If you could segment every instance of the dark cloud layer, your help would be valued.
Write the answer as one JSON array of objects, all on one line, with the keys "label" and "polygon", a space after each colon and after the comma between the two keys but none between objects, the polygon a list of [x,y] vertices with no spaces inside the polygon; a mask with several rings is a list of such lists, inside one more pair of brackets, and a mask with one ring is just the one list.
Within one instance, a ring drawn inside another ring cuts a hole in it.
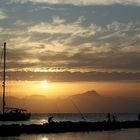
[{"label": "dark cloud layer", "polygon": [[82,69],[86,70],[91,69],[91,70],[95,69],[104,70],[110,70],[119,71],[117,70],[126,71],[137,72],[140,70],[140,66],[138,62],[140,58],[139,52],[119,52],[118,50],[114,51],[110,50],[109,52],[103,52],[95,53],[93,49],[92,51],[92,46],[91,48],[83,49],[79,49],[77,53],[71,54],[68,50],[61,52],[46,51],[42,52],[34,52],[34,54],[31,50],[30,52],[22,50],[13,50],[8,53],[7,69],[19,70],[21,71],[26,69],[28,70],[32,70],[35,68],[41,68],[45,70],[58,68],[57,69],[61,68],[69,71],[74,70]]},{"label": "dark cloud layer", "polygon": [[43,79],[48,81],[59,82],[71,82],[76,81],[74,82],[81,81],[122,81],[120,80],[125,81],[140,81],[140,73],[134,73],[116,72],[99,72],[93,71],[91,72],[10,72],[6,75],[10,75],[9,80],[28,80],[32,81],[41,80]]}]

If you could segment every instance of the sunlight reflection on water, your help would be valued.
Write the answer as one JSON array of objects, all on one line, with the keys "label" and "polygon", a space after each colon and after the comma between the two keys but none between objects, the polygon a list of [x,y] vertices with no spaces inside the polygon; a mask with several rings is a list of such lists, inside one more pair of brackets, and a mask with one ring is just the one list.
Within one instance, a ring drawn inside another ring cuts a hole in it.
[{"label": "sunlight reflection on water", "polygon": [[92,132],[88,132],[78,133],[80,132],[74,133],[68,133],[48,134],[31,135],[22,135],[18,137],[0,137],[0,140],[140,140],[140,129],[120,129],[122,130],[108,131],[102,131]]},{"label": "sunlight reflection on water", "polygon": [[44,137],[40,140],[50,140],[46,137]]}]

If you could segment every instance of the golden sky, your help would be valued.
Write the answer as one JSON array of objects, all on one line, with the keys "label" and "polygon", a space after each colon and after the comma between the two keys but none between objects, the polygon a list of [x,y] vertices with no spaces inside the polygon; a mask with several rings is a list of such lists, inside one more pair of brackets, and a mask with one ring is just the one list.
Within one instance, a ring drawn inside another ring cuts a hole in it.
[{"label": "golden sky", "polygon": [[133,97],[135,98],[140,97],[139,93],[140,89],[139,83],[137,82],[94,82],[49,82],[45,80],[41,80],[43,81],[13,81],[7,82],[7,96],[15,96],[21,98],[26,97],[24,96],[41,95],[45,96],[48,98],[65,98],[72,95],[77,94],[83,93],[87,91],[93,90],[97,91],[100,95],[104,96],[121,97]]},{"label": "golden sky", "polygon": [[[63,98],[72,95],[80,94],[90,90],[94,90],[102,96],[109,97],[123,97],[131,99],[139,99],[140,95],[140,26],[140,2],[137,0],[125,0],[121,1],[115,0],[75,0],[69,0],[65,1],[61,0],[7,0],[9,1],[1,0],[0,3],[0,53],[2,57],[3,42],[7,42],[6,72],[7,90],[6,95],[21,98],[37,95],[44,96],[47,98]],[[2,66],[0,79],[2,80]]]}]

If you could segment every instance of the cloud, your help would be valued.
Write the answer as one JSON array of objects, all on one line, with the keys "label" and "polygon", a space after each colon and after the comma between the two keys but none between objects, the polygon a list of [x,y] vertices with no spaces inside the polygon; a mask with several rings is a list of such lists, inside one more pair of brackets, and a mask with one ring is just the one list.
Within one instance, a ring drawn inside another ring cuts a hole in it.
[{"label": "cloud", "polygon": [[28,21],[28,23],[20,19],[19,18],[16,22],[15,20],[15,25],[18,26],[26,26],[30,23]]},{"label": "cloud", "polygon": [[[78,71],[83,72],[95,70],[104,71],[112,71],[139,72],[140,67],[137,63],[138,60],[140,60],[139,49],[139,34],[137,33],[139,30],[139,26],[133,23],[126,24],[115,21],[109,24],[101,26],[92,23],[88,26],[83,26],[83,24],[86,19],[82,16],[78,17],[74,22],[69,22],[65,19],[63,19],[58,16],[54,16],[50,22],[42,22],[35,25],[29,27],[23,20],[18,20],[14,23],[17,25],[25,26],[25,28],[21,30],[17,30],[9,28],[0,28],[1,35],[5,36],[12,35],[8,41],[8,46],[12,46],[12,49],[9,49],[9,53],[8,57],[9,61],[8,68],[9,70],[30,71]],[[134,31],[135,35],[130,33]],[[133,44],[133,42],[137,42],[137,44]]]},{"label": "cloud", "polygon": [[140,49],[139,45],[137,46],[127,46],[120,49],[122,52],[133,53],[140,53]]},{"label": "cloud", "polygon": [[30,10],[34,12],[35,11],[36,12],[48,10],[54,11],[58,12],[56,11],[65,11],[65,8],[56,8],[49,6],[38,6],[38,7],[32,10]]},{"label": "cloud", "polygon": [[129,32],[138,30],[139,29],[140,29],[139,25],[135,25],[137,24],[130,22],[132,23],[126,23],[128,24],[121,23],[117,21],[113,21],[112,23],[108,24],[103,28],[102,27],[102,31],[106,34],[102,36],[101,35],[100,39],[106,39],[114,37],[120,37],[124,39],[128,37]]},{"label": "cloud", "polygon": [[75,0],[77,1],[73,0],[12,0],[10,1],[15,3],[16,2],[24,3],[28,2],[39,3],[43,3],[58,4],[66,4],[81,5],[110,5],[115,4],[130,5],[140,5],[140,0],[122,0],[124,1],[120,0]]},{"label": "cloud", "polygon": [[7,2],[8,4],[15,3],[19,3],[24,4],[28,2],[30,2],[30,0],[11,0]]},{"label": "cloud", "polygon": [[[8,60],[7,69],[16,71],[17,69],[20,71],[46,71],[46,72],[51,71],[61,71],[59,72],[66,71],[77,71],[84,72],[88,71],[89,72],[93,70],[104,71],[111,71],[138,72],[140,68],[140,66],[137,62],[140,58],[139,52],[138,52],[134,46],[134,50],[126,48],[122,49],[123,48],[119,48],[114,51],[113,47],[107,44],[103,46],[96,45],[92,43],[84,44],[74,47],[67,46],[60,44],[62,43],[58,41],[46,42],[40,42],[36,41],[36,42],[30,40],[30,36],[26,38],[16,38],[15,40],[11,40],[10,46],[15,46],[11,44],[14,42],[16,44],[15,48],[11,49],[8,50]],[[47,44],[50,43],[49,45]]]},{"label": "cloud", "polygon": [[112,23],[105,25],[101,26],[97,25],[96,24],[91,22],[88,26],[83,26],[84,23],[88,21],[82,16],[80,16],[76,21],[72,22],[67,22],[67,20],[66,19],[62,19],[59,17],[54,17],[52,22],[42,22],[36,25],[32,26],[28,28],[28,32],[34,34],[47,34],[49,37],[49,39],[56,40],[65,40],[65,44],[74,45],[76,46],[81,44],[96,43],[100,45],[107,44],[111,44],[114,46],[123,46],[121,47],[133,45],[133,43],[139,43],[139,32],[140,28],[138,23],[132,23],[132,22],[125,24],[117,21],[113,21]]},{"label": "cloud", "polygon": [[0,9],[0,20],[6,19],[7,17],[7,16],[4,12],[4,11]]},{"label": "cloud", "polygon": [[44,22],[43,22],[39,24],[28,28],[29,33],[30,32],[37,33],[45,33],[53,35],[56,34],[70,34],[72,36],[83,36],[87,37],[93,35],[97,34],[96,33],[96,25],[92,24],[91,23],[90,27],[85,27],[81,26],[82,21],[83,23],[84,17],[79,17],[75,22],[71,23],[67,23],[65,20],[58,17],[54,17],[52,23]]},{"label": "cloud", "polygon": [[[135,29],[133,24],[130,26],[115,22],[107,25],[108,26],[98,26],[94,25],[92,28],[95,30],[90,30],[92,25],[85,27],[81,25],[83,18],[79,18],[73,23],[67,23],[67,21],[58,17],[54,17],[51,23],[47,22],[47,27],[45,23],[40,28],[41,23],[32,27],[28,28],[28,32],[25,31],[26,33],[19,37],[14,37],[9,39],[8,46],[13,46],[14,54],[12,49],[9,50],[9,54],[8,56],[9,62],[8,66],[9,70],[29,71],[78,71],[82,72],[95,70],[104,71],[116,71],[139,72],[140,66],[136,63],[140,59],[139,50],[139,45],[128,45],[130,41],[130,43],[137,38],[134,37],[132,40],[131,36],[128,38],[121,37],[123,38],[123,42],[120,46],[116,47],[115,43],[113,42],[112,38],[117,37],[114,32],[116,32],[120,34],[126,31],[131,31]],[[93,32],[96,32],[95,38],[96,36],[97,42],[91,40],[87,42],[86,41],[72,45],[75,40],[82,40],[86,38],[91,37]],[[47,37],[37,39],[34,39],[35,32],[37,36],[48,34]],[[112,43],[106,43],[106,39],[110,39]],[[103,40],[103,42],[98,42],[98,39]],[[101,34],[98,38],[97,36],[99,32]],[[113,36],[109,33],[113,31]],[[11,31],[7,29],[8,33]],[[58,29],[62,26],[63,28]],[[47,28],[51,27],[51,29]],[[30,59],[30,61],[26,60]]]},{"label": "cloud", "polygon": [[26,30],[22,30],[7,28],[0,28],[1,37],[2,37],[6,36],[6,40],[10,38],[11,39],[14,35],[15,37],[13,38],[16,39],[14,38],[18,36],[21,36],[28,35],[28,32],[24,31]]},{"label": "cloud", "polygon": [[[124,8],[123,6],[110,6],[109,8],[103,5],[103,12],[101,7],[88,7],[62,6],[46,4],[35,4],[29,3],[24,5],[14,4],[14,10],[7,8],[7,12],[8,16],[12,18],[6,20],[6,24],[0,23],[0,30],[1,36],[0,41],[8,40],[9,49],[12,45],[12,50],[9,50],[10,55],[8,55],[9,62],[8,66],[9,70],[30,71],[72,71],[78,71],[82,72],[95,70],[104,71],[113,71],[138,72],[140,68],[137,62],[140,60],[139,51],[139,34],[140,28],[139,23],[139,19],[136,19],[136,13],[132,11],[131,16],[117,15],[118,11],[115,12],[115,14],[112,12],[114,7],[123,9],[124,13],[129,12],[129,8],[135,9],[132,5]],[[50,7],[57,8],[63,8],[66,10],[64,12],[48,11],[39,11],[35,12],[31,9],[41,8],[39,9],[48,9],[55,10]],[[135,21],[129,21],[129,19],[134,18]],[[124,22],[120,19],[124,18],[126,22]],[[21,1],[22,3],[26,3],[28,1]],[[24,16],[22,10],[25,8]],[[89,1],[85,1],[86,3],[91,2]],[[105,14],[105,17],[100,16]],[[20,5],[23,9],[19,8]],[[18,0],[14,1],[18,3]],[[79,1],[73,1],[74,3]],[[69,1],[63,1],[66,2],[71,2]],[[21,19],[22,15],[24,18]],[[136,12],[138,10],[136,7]],[[14,53],[11,52],[14,50]],[[92,13],[94,10],[94,14]]]},{"label": "cloud", "polygon": [[[97,71],[83,72],[70,72],[66,71],[56,72],[57,71],[51,72],[40,72],[22,71],[15,71],[11,72],[8,72],[8,75],[10,75],[10,79],[8,80],[19,80],[28,81],[39,81],[43,79],[48,80],[46,81],[57,82],[72,82],[87,81],[91,82],[100,81],[124,81],[139,82],[140,80],[140,74],[139,72],[135,73],[127,72],[101,72]],[[35,65],[32,62],[29,64]]]},{"label": "cloud", "polygon": [[[105,70],[128,71],[139,71],[140,67],[137,63],[137,59],[138,61],[140,59],[139,52],[133,51],[129,52],[127,51],[123,51],[119,48],[114,51],[114,50],[111,46],[105,45],[107,46],[95,46],[95,45],[91,43],[92,44],[84,44],[76,47],[77,49],[74,48],[74,50],[71,48],[70,47],[68,48],[63,49],[62,51],[56,52],[50,50],[49,53],[47,50],[41,53],[39,57],[40,61],[41,63],[42,61],[42,66],[46,61],[50,62],[52,67],[56,67],[60,68],[62,67],[66,69],[73,70],[77,70],[75,71],[82,69],[83,71],[96,69],[101,70]],[[70,48],[70,51],[69,50],[69,48]],[[47,67],[49,66],[48,64]]]}]

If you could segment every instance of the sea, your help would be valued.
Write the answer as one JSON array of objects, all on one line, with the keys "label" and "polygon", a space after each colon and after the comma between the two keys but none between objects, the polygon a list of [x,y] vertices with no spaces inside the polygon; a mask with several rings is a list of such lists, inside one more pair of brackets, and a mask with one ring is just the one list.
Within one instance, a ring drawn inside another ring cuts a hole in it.
[{"label": "sea", "polygon": [[[72,132],[64,133],[40,134],[28,134],[30,135],[24,134],[19,136],[9,137],[0,137],[0,140],[140,140],[140,128],[134,128],[132,129],[123,129],[110,131],[104,131],[86,132]],[[9,122],[0,122],[0,126],[2,124],[26,124],[43,124],[48,122],[48,118],[52,116],[54,117],[53,120],[56,121],[75,121],[73,122],[80,121],[85,121],[83,120],[94,122],[107,120],[107,114],[105,113],[95,113],[77,114],[58,114],[54,113],[56,114],[33,114],[31,115],[31,119],[28,121]],[[129,121],[137,120],[138,118],[138,113],[114,113],[111,115],[115,115],[117,120],[120,121],[124,121],[131,120]]]}]

